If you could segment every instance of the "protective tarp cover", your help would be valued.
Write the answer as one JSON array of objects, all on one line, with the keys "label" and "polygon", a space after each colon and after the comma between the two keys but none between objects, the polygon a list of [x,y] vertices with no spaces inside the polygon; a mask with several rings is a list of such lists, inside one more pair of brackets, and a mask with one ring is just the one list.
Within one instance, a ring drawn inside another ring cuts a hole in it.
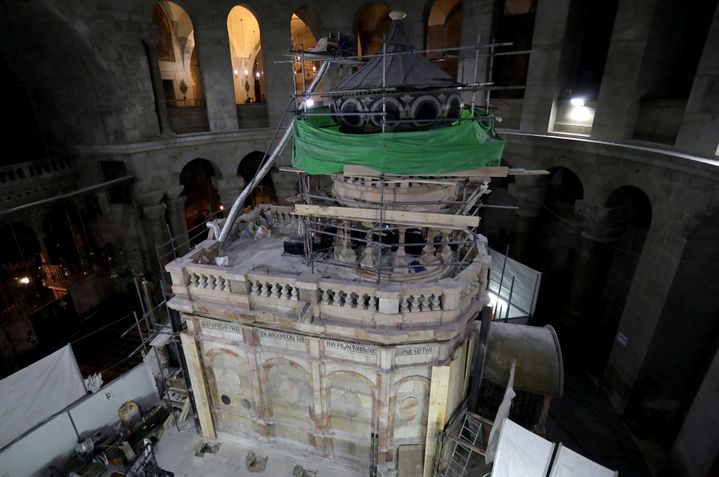
[{"label": "protective tarp cover", "polygon": [[435,174],[462,171],[487,166],[499,166],[505,144],[503,140],[491,137],[492,125],[481,121],[461,121],[451,126],[421,131],[393,132],[366,134],[343,134],[328,116],[316,116],[306,120],[295,121],[294,142],[292,161],[294,167],[309,174],[333,174],[342,173],[345,164],[365,166],[382,172],[409,175]]},{"label": "protective tarp cover", "polygon": [[383,84],[382,75],[385,67],[385,86],[389,88],[399,87],[406,88],[447,87],[457,86],[458,84],[453,78],[429,60],[422,54],[417,53],[399,54],[392,54],[416,50],[407,37],[402,21],[394,20],[391,24],[386,39],[386,59],[380,54],[371,59],[368,63],[336,87],[333,91],[343,91],[382,88]]},{"label": "protective tarp cover", "polygon": [[555,457],[549,477],[574,477],[578,476],[587,477],[613,477],[619,474],[615,471],[611,470],[559,444],[559,447]]},{"label": "protective tarp cover", "polygon": [[63,348],[0,381],[0,449],[36,425],[85,395],[83,380],[70,345]]},{"label": "protective tarp cover", "polygon": [[[526,430],[507,418],[502,425],[497,452],[492,471],[492,477],[545,477],[548,471],[554,448],[554,444],[531,432]],[[575,474],[578,476],[583,474]]]}]

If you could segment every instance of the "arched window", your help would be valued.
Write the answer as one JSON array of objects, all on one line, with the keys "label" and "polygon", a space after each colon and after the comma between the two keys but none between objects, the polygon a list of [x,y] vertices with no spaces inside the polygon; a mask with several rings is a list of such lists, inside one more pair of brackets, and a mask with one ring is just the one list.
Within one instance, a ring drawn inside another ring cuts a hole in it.
[{"label": "arched window", "polygon": [[235,97],[237,105],[260,103],[266,102],[265,93],[265,83],[263,58],[261,44],[260,25],[254,14],[248,8],[239,5],[232,8],[227,18],[227,24],[230,47]]},{"label": "arched window", "polygon": [[[426,45],[427,49],[439,49],[459,47],[461,42],[463,12],[462,7],[462,0],[436,0],[432,6],[428,19]],[[458,59],[459,51],[443,51],[441,52],[428,52],[427,57],[436,61],[443,70],[457,79],[458,69]]]},{"label": "arched window", "polygon": [[163,0],[154,5],[153,19],[159,31],[159,38],[156,48],[164,98],[167,107],[170,124],[175,132],[182,133],[205,131],[209,129],[202,84],[199,59],[197,53],[193,24],[189,16],[183,8],[172,2]]},{"label": "arched window", "polygon": [[382,46],[384,35],[388,32],[391,21],[389,17],[390,9],[387,5],[380,3],[373,3],[363,8],[358,17],[358,22],[356,25],[358,45],[358,55],[373,55],[379,52]]},{"label": "arched window", "polygon": [[[293,12],[290,22],[291,44],[292,50],[308,50],[317,46],[317,36],[319,28],[319,16],[313,11],[307,7],[303,7]],[[293,65],[295,92],[300,93],[304,91],[315,77],[320,64],[318,61],[305,61],[303,69],[301,54],[297,54]],[[315,103],[319,103],[319,97],[313,98]],[[321,82],[316,91],[322,91]]]}]

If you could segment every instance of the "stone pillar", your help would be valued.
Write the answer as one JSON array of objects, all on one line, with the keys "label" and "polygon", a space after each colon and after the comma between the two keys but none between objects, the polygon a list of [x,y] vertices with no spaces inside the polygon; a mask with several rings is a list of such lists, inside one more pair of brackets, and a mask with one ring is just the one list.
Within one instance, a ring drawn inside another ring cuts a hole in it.
[{"label": "stone pillar", "polygon": [[[234,202],[238,197],[240,193],[246,185],[243,178],[239,177],[230,177],[232,178],[218,180],[216,186],[220,199],[220,201],[225,208],[225,210],[229,210]],[[249,205],[249,201],[246,201],[245,206]]]},{"label": "stone pillar", "polygon": [[529,63],[520,124],[520,131],[542,134],[546,133],[554,113],[554,104],[561,91],[570,57],[572,38],[568,33],[570,25],[570,0],[543,0],[538,3],[532,43],[532,47],[535,51],[531,54]]},{"label": "stone pillar", "polygon": [[607,366],[604,372],[604,380],[603,385],[612,404],[618,412],[623,413],[636,382],[654,336],[658,323],[672,286],[687,243],[684,233],[687,228],[686,217],[661,211],[657,211],[653,218],[633,279],[619,325],[617,337],[614,341]]},{"label": "stone pillar", "polygon": [[[228,38],[227,23],[227,15],[219,15],[212,10],[212,14],[200,15],[196,18],[195,31],[195,38],[202,78],[202,85],[205,97],[210,131],[215,132],[223,132],[237,130],[238,126],[237,114],[234,91],[230,49]],[[270,58],[265,53],[265,58]]]},{"label": "stone pillar", "polygon": [[577,257],[574,266],[571,286],[569,292],[566,314],[562,323],[570,328],[574,328],[588,318],[590,307],[595,307],[604,287],[606,261],[602,259],[606,253],[606,242],[612,239],[609,218],[609,209],[589,204],[582,200],[578,200],[575,205],[575,214],[581,218],[581,239]]},{"label": "stone pillar", "polygon": [[[493,0],[476,0],[463,3],[461,45],[466,46],[474,45],[479,34],[481,44],[487,44],[492,41],[493,33],[493,22],[497,13],[497,7],[500,3]],[[474,81],[475,50],[463,50],[459,54],[466,57],[461,63],[459,69],[459,80],[465,83],[470,83]],[[487,73],[487,57],[480,57],[477,67],[476,82],[485,82]],[[476,92],[476,98],[477,104],[482,103],[483,92]],[[489,50],[481,47],[478,54],[487,54]],[[472,100],[465,97],[466,102]]]},{"label": "stone pillar", "polygon": [[[167,206],[164,202],[156,205],[142,207],[143,214],[146,219],[147,227],[150,233],[152,251],[151,261],[156,261],[157,255],[157,247],[166,243],[169,239],[166,228],[167,224],[165,218],[165,214]],[[164,255],[168,252],[167,247],[163,247],[160,253]],[[163,265],[172,258],[167,256],[162,260]]]},{"label": "stone pillar", "polygon": [[273,59],[284,58],[290,43],[290,18],[283,15],[272,15],[266,17],[262,24],[261,40],[264,59],[265,83],[269,124],[270,128],[275,128],[278,124],[289,103],[290,97],[293,93],[292,86],[292,63],[274,63]]},{"label": "stone pillar", "polygon": [[712,158],[719,154],[719,86],[719,36],[719,4],[713,18],[712,22],[697,69],[692,87],[675,145],[679,150],[704,157]]},{"label": "stone pillar", "polygon": [[190,248],[190,240],[188,232],[184,209],[186,198],[184,195],[176,198],[166,200],[165,203],[167,207],[170,228],[173,236],[177,257],[182,256],[189,252]]},{"label": "stone pillar", "polygon": [[162,81],[157,58],[157,51],[155,45],[157,41],[154,37],[150,39],[143,39],[142,41],[146,54],[152,87],[153,94],[155,101],[155,107],[160,134],[166,136],[171,136],[175,134],[172,129],[169,121],[167,107],[162,86]]},{"label": "stone pillar", "polygon": [[658,0],[619,0],[615,21],[600,90],[591,134],[591,138],[607,141],[619,142],[632,137],[639,109],[640,90],[642,63],[647,53],[651,27],[654,17],[654,13]]},{"label": "stone pillar", "polygon": [[514,195],[517,200],[518,209],[516,211],[516,219],[513,238],[511,245],[510,254],[512,257],[521,262],[525,262],[529,261],[532,255],[532,243],[535,238],[533,235],[537,220],[540,214],[542,201],[544,194],[544,190],[542,186],[542,181],[538,181],[536,177],[528,176],[516,176],[515,181],[515,188]]}]

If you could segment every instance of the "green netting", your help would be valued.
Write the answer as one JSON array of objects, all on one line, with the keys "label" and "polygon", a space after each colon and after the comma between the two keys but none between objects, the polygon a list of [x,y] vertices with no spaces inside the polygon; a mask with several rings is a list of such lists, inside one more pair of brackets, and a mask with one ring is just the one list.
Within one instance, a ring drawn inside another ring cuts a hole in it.
[{"label": "green netting", "polygon": [[399,174],[418,175],[462,171],[485,166],[496,166],[500,164],[505,141],[491,138],[489,132],[492,126],[476,121],[461,121],[448,127],[420,131],[367,134],[348,134],[340,132],[329,116],[316,116],[308,119],[295,121],[294,144],[292,159],[293,166],[309,174],[327,174],[342,173],[344,165],[349,164],[365,166],[383,172]]}]

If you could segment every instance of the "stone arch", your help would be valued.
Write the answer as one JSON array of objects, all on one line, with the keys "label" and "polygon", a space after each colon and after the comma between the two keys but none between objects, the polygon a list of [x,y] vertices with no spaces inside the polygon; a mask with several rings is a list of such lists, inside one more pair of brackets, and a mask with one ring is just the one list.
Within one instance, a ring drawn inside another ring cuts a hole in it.
[{"label": "stone arch", "polygon": [[370,55],[377,54],[382,47],[383,37],[388,32],[391,21],[388,15],[391,9],[387,4],[378,2],[369,3],[358,9],[355,15],[354,28],[354,33],[356,34],[358,55]]},{"label": "stone arch", "polygon": [[[317,14],[315,10],[307,6],[302,6],[293,12],[290,22],[291,49],[298,50],[302,49],[307,50],[316,46],[318,36],[321,32],[321,17]],[[320,65],[320,61],[305,61],[303,69],[301,61],[296,61],[293,65],[293,69],[295,89],[296,94],[302,93],[315,77]],[[321,102],[321,97],[316,97],[312,99],[316,103]],[[322,92],[322,82],[316,90]],[[299,55],[294,58],[299,59]]]},{"label": "stone arch", "polygon": [[[254,207],[260,204],[267,203],[276,203],[277,197],[275,187],[269,172],[258,184],[246,202],[246,204]],[[243,179],[247,185],[250,183],[259,169],[263,161],[266,157],[266,153],[259,151],[252,151],[244,156],[239,163],[237,169],[237,175]]]},{"label": "stone arch", "polygon": [[[428,12],[426,26],[426,49],[451,48],[460,46],[463,14],[463,0],[434,0]],[[445,58],[437,63],[443,70],[455,78],[458,74],[458,60]],[[451,54],[458,55],[460,51],[451,51],[447,52],[427,52],[427,58],[437,60]]]},{"label": "stone arch", "polygon": [[237,106],[246,104],[264,102],[263,98],[265,89],[264,63],[261,34],[261,26],[257,16],[253,10],[244,4],[238,4],[231,9],[227,17],[227,27],[231,58],[235,98]]},{"label": "stone arch", "polygon": [[430,380],[427,376],[413,375],[402,378],[393,384],[390,399],[392,440],[403,439],[420,439],[426,434],[426,424],[429,400]]},{"label": "stone arch", "polygon": [[[497,7],[504,7],[503,10],[496,8],[499,17],[494,21],[493,35],[496,42],[513,42],[512,50],[527,50],[531,48],[536,14],[536,0],[514,0],[508,1],[496,0]],[[505,86],[514,85],[525,85],[527,76],[529,63],[529,54],[497,57],[494,64],[493,82],[497,85]],[[524,89],[512,90],[496,91],[491,96],[498,98],[524,98]]]},{"label": "stone arch", "polygon": [[[135,109],[120,107],[127,102],[120,99],[120,80],[114,74],[102,55],[105,50],[88,39],[88,33],[82,21],[70,12],[51,7],[44,2],[24,2],[7,9],[4,13],[7,23],[13,27],[0,29],[0,39],[4,45],[3,58],[18,79],[32,95],[31,101],[41,133],[50,149],[58,150],[68,144],[104,144],[126,141],[125,116],[121,111]],[[29,44],[33,45],[30,51],[42,51],[42,61],[31,61],[27,54]]]},{"label": "stone arch", "polygon": [[659,319],[652,335],[652,340],[643,362],[625,413],[630,422],[638,428],[642,435],[648,435],[662,443],[671,444],[676,436],[716,354],[719,341],[719,301],[715,300],[719,292],[719,249],[716,245],[716,239],[719,235],[719,209],[713,209],[687,234],[685,245]]},{"label": "stone arch", "polygon": [[41,252],[39,243],[32,228],[25,224],[17,221],[5,221],[0,226],[0,265],[0,312],[16,305],[21,308],[30,303],[33,291],[41,289],[43,277],[38,268],[41,262],[40,256]]},{"label": "stone arch", "polygon": [[204,131],[208,130],[207,114],[202,83],[201,67],[197,53],[195,31],[191,17],[183,7],[174,1],[162,0],[153,5],[153,20],[158,30],[158,41],[155,46],[162,85],[162,94],[166,105],[171,126],[176,133],[184,133]]},{"label": "stone arch", "polygon": [[607,198],[603,206],[609,211],[606,227],[612,231],[607,241],[596,253],[601,256],[599,270],[592,279],[598,292],[593,300],[593,306],[587,312],[588,335],[593,337],[586,345],[592,350],[588,354],[587,366],[591,371],[601,374],[607,362],[636,270],[652,220],[652,205],[650,199],[642,189],[630,184],[616,188]]},{"label": "stone arch", "polygon": [[249,376],[247,361],[237,353],[225,348],[216,348],[208,351],[204,354],[209,383],[210,392],[214,407],[220,409],[228,409],[243,412],[250,412],[253,407],[253,397],[251,380]]},{"label": "stone arch", "polygon": [[311,427],[314,411],[311,373],[298,363],[284,358],[274,358],[266,361],[262,364],[262,383],[263,395],[266,411],[265,416],[280,421],[298,421]]},{"label": "stone arch", "polygon": [[370,379],[362,374],[354,371],[344,370],[333,372],[327,375],[323,381],[324,409],[327,421],[326,429],[338,431],[350,438],[349,442],[335,439],[334,445],[335,455],[341,454],[351,458],[357,443],[369,444],[370,436],[375,424],[375,397],[376,387]]},{"label": "stone arch", "polygon": [[185,209],[185,216],[188,229],[193,244],[202,240],[204,236],[202,227],[205,222],[220,213],[220,199],[215,185],[217,179],[221,178],[219,170],[209,160],[202,158],[196,158],[185,164],[180,173],[179,181],[183,188],[181,195],[186,196]]}]

